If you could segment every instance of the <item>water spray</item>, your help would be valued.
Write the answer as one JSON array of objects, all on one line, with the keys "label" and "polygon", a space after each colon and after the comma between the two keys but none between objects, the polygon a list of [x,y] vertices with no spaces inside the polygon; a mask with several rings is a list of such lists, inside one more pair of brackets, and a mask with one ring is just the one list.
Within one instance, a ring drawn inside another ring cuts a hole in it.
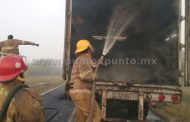
[{"label": "water spray", "polygon": [[124,30],[126,30],[126,29],[133,20],[137,14],[137,13],[135,10],[133,13],[129,12],[133,9],[129,9],[125,1],[122,1],[121,3],[117,5],[114,11],[112,16],[111,17],[110,22],[108,28],[107,34],[105,39],[106,39],[104,44],[103,55],[107,55],[111,49],[115,44],[118,41],[125,38],[120,37]]},{"label": "water spray", "polygon": [[[135,11],[132,15],[129,11],[128,8],[125,3],[125,1],[122,1],[115,9],[112,16],[110,20],[111,20],[109,24],[107,34],[105,38],[106,39],[105,42],[103,51],[101,56],[98,62],[98,65],[102,63],[104,59],[104,58],[109,52],[114,45],[118,39],[114,37],[119,37],[126,28],[134,18],[136,16],[136,12]],[[95,100],[95,86],[96,86],[95,82],[93,82],[92,87],[91,99],[90,112],[87,122],[92,122],[94,108]],[[97,66],[95,70],[95,74],[97,74],[97,73],[99,66]],[[99,37],[95,36],[100,39],[100,37],[98,36]]]}]

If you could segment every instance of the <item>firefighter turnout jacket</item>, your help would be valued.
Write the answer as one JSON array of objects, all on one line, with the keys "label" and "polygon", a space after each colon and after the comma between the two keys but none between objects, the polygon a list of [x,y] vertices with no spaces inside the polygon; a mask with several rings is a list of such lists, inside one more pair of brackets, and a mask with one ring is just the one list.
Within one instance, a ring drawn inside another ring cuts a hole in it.
[{"label": "firefighter turnout jacket", "polygon": [[35,45],[35,43],[27,41],[20,40],[16,39],[10,39],[0,42],[0,52],[4,53],[13,54],[19,54],[19,50],[18,46],[21,45]]},{"label": "firefighter turnout jacket", "polygon": [[[22,88],[24,89],[20,89],[12,99],[6,114],[3,120],[3,122],[43,122],[45,121],[44,114],[44,109],[43,109],[40,96],[31,89],[29,88]],[[16,80],[12,82],[2,83],[0,85],[0,108],[2,108],[2,106],[10,90],[16,83],[21,82]]]}]

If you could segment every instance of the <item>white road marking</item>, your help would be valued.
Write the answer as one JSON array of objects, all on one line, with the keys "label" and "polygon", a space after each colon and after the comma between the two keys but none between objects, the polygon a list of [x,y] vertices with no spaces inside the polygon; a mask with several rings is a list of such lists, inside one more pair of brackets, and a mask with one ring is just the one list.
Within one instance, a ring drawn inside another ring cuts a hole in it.
[{"label": "white road marking", "polygon": [[53,91],[62,86],[66,84],[61,84],[63,85],[60,85],[47,91],[39,95],[41,95],[42,96],[52,91]]},{"label": "white road marking", "polygon": [[42,85],[50,83],[48,82],[43,82],[39,83],[39,85]]}]

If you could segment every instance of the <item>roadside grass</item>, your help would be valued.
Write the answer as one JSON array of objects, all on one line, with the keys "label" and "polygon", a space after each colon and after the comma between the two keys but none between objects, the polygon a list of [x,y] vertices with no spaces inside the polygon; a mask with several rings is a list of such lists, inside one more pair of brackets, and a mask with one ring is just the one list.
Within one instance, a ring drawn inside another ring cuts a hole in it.
[{"label": "roadside grass", "polygon": [[29,86],[40,94],[47,91],[60,85],[65,83],[65,81],[61,78],[60,74],[59,76],[34,76],[28,75],[27,77],[26,84],[30,85]]},{"label": "roadside grass", "polygon": [[168,121],[175,122],[190,122],[190,88],[184,87],[183,90],[183,95],[181,104],[162,104],[158,105],[158,107],[151,109],[159,115],[164,118]]}]

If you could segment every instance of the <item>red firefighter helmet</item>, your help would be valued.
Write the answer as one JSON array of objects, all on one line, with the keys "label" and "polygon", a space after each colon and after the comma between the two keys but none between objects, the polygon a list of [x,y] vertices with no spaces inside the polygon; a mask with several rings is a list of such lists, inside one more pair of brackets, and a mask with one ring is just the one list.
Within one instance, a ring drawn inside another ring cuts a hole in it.
[{"label": "red firefighter helmet", "polygon": [[19,75],[24,72],[27,68],[27,67],[24,62],[23,59],[23,57],[16,55],[6,55],[8,56],[1,57],[0,60],[0,82],[6,82],[14,79]]}]

